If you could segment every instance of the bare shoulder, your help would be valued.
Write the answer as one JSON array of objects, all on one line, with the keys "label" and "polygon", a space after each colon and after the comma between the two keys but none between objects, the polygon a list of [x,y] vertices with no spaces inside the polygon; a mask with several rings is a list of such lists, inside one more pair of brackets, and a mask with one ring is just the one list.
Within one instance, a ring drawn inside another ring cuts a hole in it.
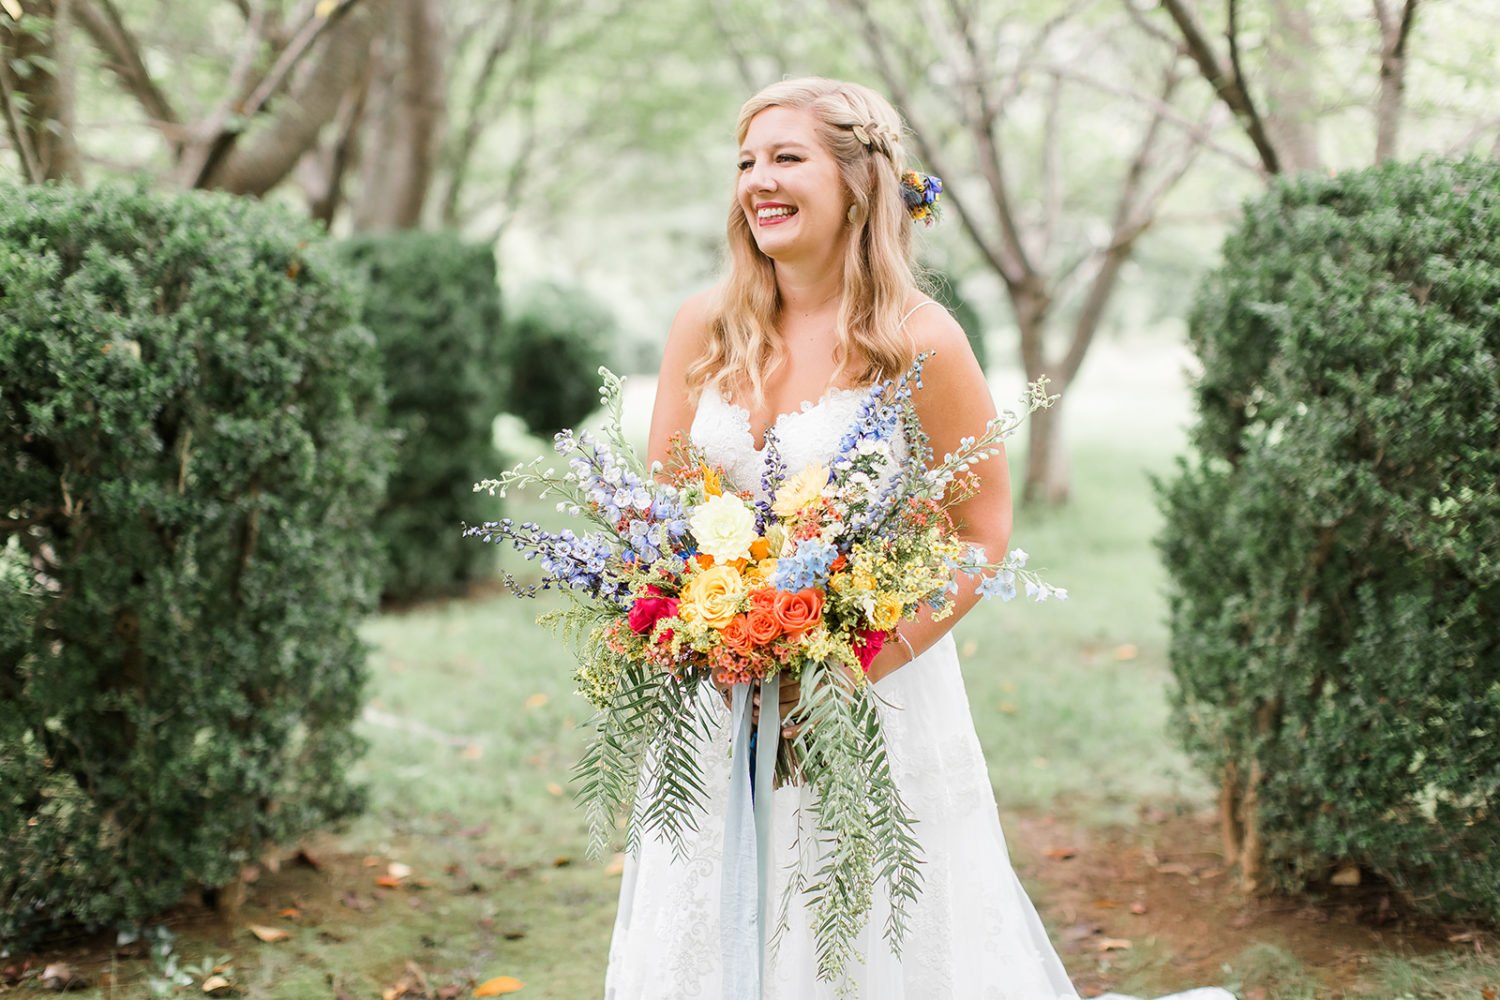
[{"label": "bare shoulder", "polygon": [[[905,327],[917,352],[931,354],[925,369],[945,381],[944,376],[955,377],[971,380],[977,376],[982,382],[983,376],[966,334],[952,314],[939,302],[932,300],[933,304],[917,308],[908,316]],[[916,296],[910,308],[929,300],[928,296]]]},{"label": "bare shoulder", "polygon": [[668,333],[667,351],[672,354],[674,348],[696,348],[701,346],[708,334],[708,325],[721,289],[717,285],[696,293],[686,299],[678,309]]},{"label": "bare shoulder", "polygon": [[709,325],[719,289],[714,287],[690,296],[679,308],[668,332],[660,366],[648,442],[648,461],[664,461],[670,437],[691,427],[696,411],[696,405],[688,386],[688,372],[694,362],[704,354],[709,339]]}]

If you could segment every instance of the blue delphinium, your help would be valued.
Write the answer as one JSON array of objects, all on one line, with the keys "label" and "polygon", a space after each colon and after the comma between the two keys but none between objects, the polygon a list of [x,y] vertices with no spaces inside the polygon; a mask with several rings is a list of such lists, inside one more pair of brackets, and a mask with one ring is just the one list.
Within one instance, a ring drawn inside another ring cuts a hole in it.
[{"label": "blue delphinium", "polygon": [[820,587],[826,582],[830,568],[838,554],[837,548],[832,544],[813,538],[799,541],[792,553],[779,559],[772,577],[772,585],[780,591],[794,592],[813,587]]}]

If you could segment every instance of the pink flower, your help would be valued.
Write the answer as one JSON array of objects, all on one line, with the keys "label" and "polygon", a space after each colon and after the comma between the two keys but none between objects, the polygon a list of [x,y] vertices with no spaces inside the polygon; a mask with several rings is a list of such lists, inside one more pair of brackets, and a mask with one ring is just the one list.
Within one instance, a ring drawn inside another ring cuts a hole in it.
[{"label": "pink flower", "polygon": [[856,656],[860,663],[863,670],[867,673],[874,658],[879,654],[886,640],[886,633],[876,630],[861,630],[855,633],[852,646]]},{"label": "pink flower", "polygon": [[660,619],[673,616],[678,612],[679,598],[652,596],[639,598],[631,607],[628,613],[628,624],[631,630],[638,634],[648,633]]}]

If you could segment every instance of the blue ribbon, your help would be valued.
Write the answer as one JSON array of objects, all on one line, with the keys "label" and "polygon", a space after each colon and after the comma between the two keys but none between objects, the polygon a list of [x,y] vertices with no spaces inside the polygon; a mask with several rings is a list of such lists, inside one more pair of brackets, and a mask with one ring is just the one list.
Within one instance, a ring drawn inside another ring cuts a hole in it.
[{"label": "blue ribbon", "polygon": [[767,929],[774,768],[779,725],[779,680],[762,679],[758,730],[752,732],[750,684],[737,684],[732,688],[731,723],[733,735],[731,750],[731,776],[726,807],[721,896],[721,959],[723,1000],[760,1000]]}]

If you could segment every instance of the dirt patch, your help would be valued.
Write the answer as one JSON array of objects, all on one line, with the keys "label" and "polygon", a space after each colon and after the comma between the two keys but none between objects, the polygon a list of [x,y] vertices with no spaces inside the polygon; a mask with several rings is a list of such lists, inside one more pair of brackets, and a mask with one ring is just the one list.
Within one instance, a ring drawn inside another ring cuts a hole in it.
[{"label": "dirt patch", "polygon": [[1155,986],[1163,992],[1224,983],[1226,964],[1237,966],[1247,948],[1268,943],[1291,953],[1326,990],[1357,986],[1373,954],[1421,955],[1456,949],[1452,936],[1465,936],[1472,951],[1474,932],[1411,915],[1388,887],[1378,884],[1328,888],[1302,897],[1251,898],[1239,891],[1225,863],[1213,814],[1178,815],[1148,810],[1139,826],[1100,830],[1085,829],[1052,816],[1009,814],[1003,819],[1017,869],[1045,902],[1059,951],[1081,994],[1086,998],[1119,986],[1118,956],[1148,942],[1171,961]]}]

